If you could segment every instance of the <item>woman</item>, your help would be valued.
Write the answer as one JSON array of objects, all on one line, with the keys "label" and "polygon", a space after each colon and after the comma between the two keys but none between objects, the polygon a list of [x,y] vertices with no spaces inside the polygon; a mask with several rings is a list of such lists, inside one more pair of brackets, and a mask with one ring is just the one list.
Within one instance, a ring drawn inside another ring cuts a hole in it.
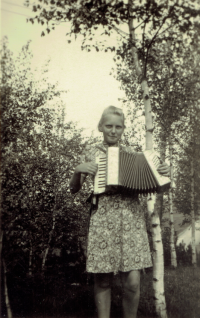
[{"label": "woman", "polygon": [[[123,290],[123,308],[124,318],[136,318],[139,300],[140,290],[140,270],[152,266],[151,256],[149,246],[144,217],[144,212],[141,207],[137,196],[132,196],[120,193],[118,187],[112,186],[106,187],[106,192],[98,196],[98,207],[92,211],[89,230],[88,239],[86,271],[94,274],[95,287],[94,285],[95,301],[97,308],[98,318],[110,318],[111,292],[111,286],[113,274],[120,272]],[[71,193],[75,193],[79,191],[86,177],[94,177],[97,171],[98,167],[95,163],[95,157],[102,151],[106,151],[107,147],[118,147],[122,135],[125,127],[124,122],[124,115],[122,110],[113,106],[108,106],[103,113],[98,126],[99,131],[103,134],[103,143],[87,148],[83,156],[83,162],[77,166],[70,182]],[[158,172],[163,175],[168,176],[169,172],[169,167],[164,163],[159,166]],[[125,151],[134,152],[130,147],[119,146]]]}]

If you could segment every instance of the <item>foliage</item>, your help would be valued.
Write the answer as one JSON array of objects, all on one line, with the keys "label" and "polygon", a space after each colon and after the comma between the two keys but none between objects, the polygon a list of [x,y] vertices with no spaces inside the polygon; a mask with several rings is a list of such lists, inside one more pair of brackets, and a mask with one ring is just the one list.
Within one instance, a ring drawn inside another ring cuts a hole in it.
[{"label": "foliage", "polygon": [[177,246],[176,250],[177,252],[177,256],[178,262],[180,265],[189,266],[193,264],[191,264],[192,262],[192,249],[190,244],[186,249],[184,244],[179,244],[181,245]]},{"label": "foliage", "polygon": [[[199,37],[199,26],[197,17],[199,16],[199,5],[193,1],[134,1],[87,1],[38,1],[38,4],[34,4],[33,9],[37,16],[31,22],[37,21],[42,24],[47,24],[47,33],[61,22],[70,22],[71,29],[68,35],[83,35],[83,46],[90,50],[93,45],[97,51],[102,47],[106,52],[108,49],[116,51],[117,79],[121,82],[122,88],[125,92],[126,98],[123,104],[128,116],[128,128],[125,132],[125,142],[140,150],[145,132],[145,127],[143,119],[142,92],[140,86],[141,78],[137,79],[132,53],[132,48],[137,47],[139,63],[142,68],[142,76],[147,77],[152,101],[152,109],[154,117],[154,133],[157,149],[162,147],[163,140],[173,131],[173,142],[177,144],[179,155],[187,143],[189,134],[184,133],[189,130],[188,115],[188,103],[192,102],[194,95],[191,99],[191,89],[199,81],[194,78],[195,68],[192,64],[193,58],[191,47],[197,52]],[[101,34],[110,36],[113,30],[120,34],[120,48],[105,46],[101,41]],[[139,31],[142,36],[130,40],[130,35],[122,31],[123,25],[129,23],[130,18],[134,19],[135,26],[134,30]],[[98,42],[92,44],[94,35],[98,37]],[[173,154],[176,160],[177,149]],[[30,5],[30,1],[26,0],[27,5]]]},{"label": "foliage", "polygon": [[[2,97],[2,138],[3,142],[2,159],[2,199],[4,242],[3,256],[8,264],[11,287],[19,273],[24,277],[19,286],[23,282],[28,286],[26,275],[28,274],[38,298],[32,301],[32,308],[39,308],[39,298],[45,303],[44,308],[52,302],[54,291],[51,287],[55,284],[57,278],[53,277],[56,271],[61,273],[66,272],[66,276],[70,282],[70,267],[80,268],[80,272],[84,273],[80,265],[84,262],[79,236],[84,237],[88,215],[85,203],[86,194],[85,190],[73,197],[69,193],[68,181],[73,167],[78,161],[82,148],[80,131],[77,131],[73,123],[64,124],[64,112],[57,119],[55,112],[44,107],[48,101],[59,96],[55,86],[50,85],[44,80],[42,86],[35,82],[29,68],[29,62],[32,56],[28,50],[28,45],[24,47],[17,62],[12,59],[12,55],[3,44],[2,67],[3,72],[1,89]],[[143,77],[150,76],[150,87],[155,94],[153,110],[156,114],[159,125],[170,118],[170,125],[177,123],[177,127],[181,127],[185,116],[188,125],[188,113],[186,107],[187,97],[192,84],[192,76],[184,75],[183,68],[189,65],[183,63],[179,68],[180,59],[174,56],[173,51],[178,54],[183,33],[187,34],[189,46],[195,42],[194,31],[195,20],[199,14],[199,6],[193,1],[130,1],[131,7],[124,1],[70,1],[39,0],[32,7],[37,16],[30,21],[47,25],[47,34],[57,23],[69,21],[72,29],[68,35],[83,35],[84,40],[82,46],[90,50],[93,37],[98,31],[109,36],[113,30],[118,32],[125,40],[117,53],[117,59],[125,61],[131,66],[125,75],[124,68],[120,76],[125,88],[126,81],[131,79],[130,86],[126,86],[126,94],[132,100],[140,99],[141,93],[135,79],[135,72],[130,51],[133,47],[137,47],[139,62],[143,68]],[[141,30],[142,38],[129,40],[129,35],[120,30],[121,25],[128,22],[133,17],[136,24],[135,28]],[[97,51],[101,48],[114,51],[115,47],[98,43],[93,45]],[[133,143],[133,133],[128,132],[126,138],[127,143]],[[54,252],[62,250],[62,260],[53,257]],[[171,103],[166,112],[169,99],[165,92],[166,87],[170,90]],[[166,42],[172,44],[167,54],[163,53]],[[43,278],[47,275],[50,279],[39,284],[41,273]],[[148,301],[150,314],[154,313],[149,298]],[[188,306],[189,310],[196,310],[192,301]],[[42,259],[46,265],[42,272]],[[169,297],[173,283],[167,291]],[[49,298],[45,296],[45,289],[49,292]],[[187,309],[181,315],[186,318]],[[185,125],[181,132],[187,127],[187,133],[189,128]],[[138,104],[138,110],[141,106],[140,100]],[[190,135],[187,141],[187,147],[190,140]],[[160,127],[155,126],[159,133]],[[133,125],[133,118],[129,119]],[[172,28],[174,33],[169,33]],[[37,290],[38,285],[42,290]],[[133,115],[137,114],[134,109]],[[70,293],[69,299],[73,298]],[[39,277],[37,281],[37,272]]]},{"label": "foliage", "polygon": [[[153,48],[150,51],[153,57],[152,62],[150,58],[149,66],[147,70],[149,90],[152,102],[152,109],[154,120],[154,133],[157,144],[162,134],[168,136],[171,130],[175,132],[176,136],[172,134],[173,141],[182,147],[185,141],[183,134],[188,127],[188,103],[191,103],[191,87],[195,87],[198,82],[197,76],[193,74],[198,71],[195,67],[191,68],[191,62],[192,58],[190,50],[183,39],[181,43],[178,43],[178,47],[174,46],[177,44],[177,29],[170,31],[171,40],[167,42],[163,39],[164,43],[155,43]],[[117,68],[115,78],[121,82],[121,87],[124,91],[126,95],[126,100],[124,100],[124,104],[132,118],[132,122],[137,116],[137,112],[142,113],[142,91],[136,77],[136,73],[132,58],[130,46],[124,41],[117,51],[115,59]],[[134,102],[135,107],[131,110],[130,101]],[[185,72],[186,68],[190,68],[190,72]],[[176,137],[178,133],[182,137],[178,139]]]},{"label": "foliage", "polygon": [[[178,32],[187,32],[189,35],[192,31],[193,25],[193,20],[199,15],[199,8],[197,4],[190,0],[177,2],[173,0],[166,4],[166,1],[146,1],[148,0],[131,2],[114,0],[109,1],[78,0],[80,1],[62,0],[61,1],[47,0],[43,1],[39,0],[33,6],[29,0],[26,0],[26,6],[32,5],[32,11],[33,10],[36,14],[35,18],[29,20],[33,23],[36,21],[41,24],[47,24],[46,32],[48,33],[57,26],[55,25],[63,22],[70,22],[71,28],[69,35],[79,34],[91,40],[99,27],[103,28],[103,34],[110,35],[112,29],[119,30],[118,28],[121,24],[129,22],[130,15],[139,24],[144,31],[148,24],[148,35],[151,36],[151,40],[145,34],[144,39],[146,43],[147,52],[151,41],[154,41],[154,35],[160,31],[165,32],[162,28],[163,26],[167,29],[176,24],[178,28]],[[99,46],[95,45],[96,49],[99,50]]]},{"label": "foliage", "polygon": [[[170,32],[171,38],[168,42],[155,43],[153,48],[149,51],[152,56],[152,60],[147,69],[149,89],[151,94],[153,115],[154,115],[154,134],[155,146],[162,155],[163,139],[166,147],[168,143],[168,138],[170,134],[173,146],[173,159],[175,176],[174,193],[174,199],[177,211],[187,213],[187,219],[190,220],[191,200],[191,174],[190,162],[192,157],[194,161],[195,171],[195,213],[198,214],[199,196],[199,139],[199,112],[198,108],[199,86],[199,51],[198,47],[194,45],[190,47],[184,37],[179,36],[180,42],[177,43],[177,30],[173,28]],[[133,131],[135,131],[138,123],[137,113],[141,113],[142,92],[139,85],[136,81],[136,73],[132,58],[130,47],[124,41],[117,51],[115,59],[117,68],[115,77],[121,82],[121,88],[125,91],[126,97],[124,101],[124,107],[131,118],[132,122]],[[163,237],[165,264],[169,264],[170,256],[169,242],[166,236],[169,235],[169,232],[165,232]],[[194,35],[194,39],[199,42],[198,31]],[[134,109],[130,108],[130,101],[134,101]],[[161,209],[166,209],[166,202]],[[145,128],[142,129],[144,134]]]},{"label": "foliage", "polygon": [[[3,43],[1,63],[2,67],[1,93],[2,99],[1,119],[2,135],[2,157],[1,182],[2,190],[1,197],[3,241],[2,255],[7,265],[8,289],[24,295],[25,299],[30,296],[23,294],[29,284],[37,288],[35,281],[40,275],[40,280],[44,283],[42,277],[60,272],[72,283],[75,278],[74,273],[79,272],[80,278],[84,271],[84,255],[80,239],[84,237],[87,231],[88,207],[86,203],[87,193],[84,188],[80,194],[72,196],[69,189],[69,181],[74,167],[78,162],[85,142],[75,123],[65,121],[64,107],[58,98],[59,94],[55,85],[50,85],[44,76],[38,83],[34,78],[34,74],[30,67],[31,59],[31,53],[28,45],[24,46],[17,60],[13,59],[12,54],[9,50],[6,38]],[[21,300],[23,304],[16,304],[13,296],[10,306],[19,309],[18,305],[22,307],[26,304]],[[57,265],[57,254],[62,256]],[[54,108],[48,107],[50,103],[54,103]],[[46,69],[43,74],[47,74]]]},{"label": "foliage", "polygon": [[185,153],[182,154],[182,158],[178,159],[177,180],[177,187],[175,190],[175,204],[178,211],[185,214],[187,220],[190,220],[191,198],[191,169],[190,165],[191,161],[191,156],[193,156],[194,164],[195,168],[194,181],[194,207],[196,218],[198,218],[199,212],[199,192],[200,178],[199,174],[200,168],[199,156],[200,152],[199,144],[195,144],[194,147],[190,148],[191,144],[185,149]]}]

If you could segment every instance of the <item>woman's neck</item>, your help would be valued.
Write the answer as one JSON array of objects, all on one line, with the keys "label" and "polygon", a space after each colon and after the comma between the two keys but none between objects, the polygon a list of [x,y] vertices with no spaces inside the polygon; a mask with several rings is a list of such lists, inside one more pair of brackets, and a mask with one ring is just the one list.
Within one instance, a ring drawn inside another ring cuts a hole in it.
[{"label": "woman's neck", "polygon": [[105,141],[103,141],[103,145],[107,147],[118,147],[119,145],[119,141],[115,142],[117,143],[111,143],[113,144],[108,143]]}]

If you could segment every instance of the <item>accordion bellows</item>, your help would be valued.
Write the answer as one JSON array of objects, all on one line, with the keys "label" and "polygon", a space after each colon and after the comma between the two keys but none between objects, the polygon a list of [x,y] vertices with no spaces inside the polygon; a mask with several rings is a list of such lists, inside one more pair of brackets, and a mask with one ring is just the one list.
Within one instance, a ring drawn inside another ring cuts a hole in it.
[{"label": "accordion bellows", "polygon": [[109,147],[106,153],[100,152],[99,156],[96,158],[96,162],[98,165],[98,170],[94,182],[94,194],[98,194],[106,192],[106,187],[111,185],[115,186],[119,186],[121,192],[130,193],[147,194],[166,190],[170,185],[170,179],[167,177],[161,176],[157,171],[160,161],[156,154],[153,150],[147,150],[143,152],[130,153],[119,149],[118,147]]}]

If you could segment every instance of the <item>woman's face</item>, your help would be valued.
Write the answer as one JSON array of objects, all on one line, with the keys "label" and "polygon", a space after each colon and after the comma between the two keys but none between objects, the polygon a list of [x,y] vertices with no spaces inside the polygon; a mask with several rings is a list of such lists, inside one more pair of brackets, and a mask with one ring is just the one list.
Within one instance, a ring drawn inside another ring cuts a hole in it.
[{"label": "woman's face", "polygon": [[101,131],[103,132],[104,140],[106,143],[111,144],[111,145],[116,143],[119,141],[124,130],[124,127],[123,120],[120,115],[114,114],[108,114],[104,119],[103,123],[101,127]]}]

